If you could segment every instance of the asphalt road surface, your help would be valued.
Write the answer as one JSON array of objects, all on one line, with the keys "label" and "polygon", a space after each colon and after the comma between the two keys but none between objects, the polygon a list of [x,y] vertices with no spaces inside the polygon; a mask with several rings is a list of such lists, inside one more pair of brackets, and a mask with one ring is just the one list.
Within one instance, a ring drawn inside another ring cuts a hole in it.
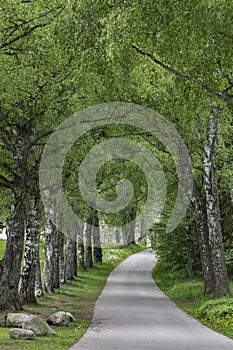
[{"label": "asphalt road surface", "polygon": [[228,338],[217,333],[204,326],[194,319],[182,311],[168,298],[161,292],[152,279],[151,272],[156,262],[154,254],[147,249],[131,256],[118,266],[110,275],[101,295],[97,301],[93,318],[90,326],[86,333],[71,350],[138,350],[233,350],[233,341]]}]

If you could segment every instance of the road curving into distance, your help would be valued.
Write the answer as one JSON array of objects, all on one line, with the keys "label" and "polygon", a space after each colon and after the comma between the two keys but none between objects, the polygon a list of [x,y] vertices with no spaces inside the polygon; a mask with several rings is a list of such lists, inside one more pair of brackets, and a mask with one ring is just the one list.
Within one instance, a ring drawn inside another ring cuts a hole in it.
[{"label": "road curving into distance", "polygon": [[96,303],[94,314],[91,324],[86,333],[70,350],[165,350],[233,350],[233,341],[226,337],[211,330],[178,308],[175,303],[162,293],[153,280],[151,273],[156,261],[154,254],[147,249],[133,255],[128,258],[112,271],[102,292]]}]

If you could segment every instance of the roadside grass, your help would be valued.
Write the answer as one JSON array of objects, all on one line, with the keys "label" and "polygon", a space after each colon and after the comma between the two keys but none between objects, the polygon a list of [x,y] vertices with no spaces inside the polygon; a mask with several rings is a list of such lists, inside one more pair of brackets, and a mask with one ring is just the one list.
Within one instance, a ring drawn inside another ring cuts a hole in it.
[{"label": "roadside grass", "polygon": [[[233,298],[229,297],[229,298],[226,297],[218,299],[213,299],[213,294],[203,295],[204,285],[202,278],[197,278],[190,280],[179,274],[175,273],[167,273],[158,261],[153,271],[153,277],[162,291],[170,298],[182,309],[210,328],[233,339]],[[233,282],[230,280],[230,289],[233,296]]]},{"label": "roadside grass", "polygon": [[2,259],[2,257],[3,257],[6,245],[6,241],[2,239],[0,239],[0,259]]},{"label": "roadside grass", "polygon": [[[131,246],[114,245],[114,244],[103,245],[103,263],[95,265],[93,268],[85,270],[80,268],[78,272],[78,277],[73,280],[61,285],[61,288],[50,294],[46,294],[42,297],[38,299],[38,304],[30,305],[25,305],[23,312],[40,316],[46,320],[52,313],[61,310],[71,312],[75,318],[75,322],[70,323],[69,327],[53,327],[58,336],[38,337],[34,340],[27,341],[23,340],[18,341],[9,339],[9,328],[0,328],[0,349],[35,350],[67,350],[84,335],[87,329],[91,320],[93,314],[95,303],[105,284],[109,274],[115,267],[129,256],[145,248],[141,245]],[[3,254],[2,244],[0,241],[0,259]]]}]

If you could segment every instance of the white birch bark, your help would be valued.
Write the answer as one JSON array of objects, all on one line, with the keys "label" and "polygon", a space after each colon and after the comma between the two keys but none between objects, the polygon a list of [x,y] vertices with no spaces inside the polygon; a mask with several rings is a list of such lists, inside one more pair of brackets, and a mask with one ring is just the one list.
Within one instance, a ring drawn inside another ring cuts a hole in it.
[{"label": "white birch bark", "polygon": [[7,221],[8,225],[8,236],[4,256],[0,263],[0,291],[1,295],[0,302],[0,306],[1,310],[13,308],[17,310],[21,310],[21,305],[19,295],[19,283],[21,275],[21,265],[24,245],[25,223],[25,202],[26,204],[25,191],[26,185],[29,180],[29,175],[27,167],[27,163],[31,145],[30,140],[31,131],[29,125],[22,126],[21,124],[17,131],[17,134],[14,146],[13,156],[14,164],[12,180],[12,203],[9,217]]},{"label": "white birch bark", "polygon": [[220,297],[225,295],[229,295],[229,287],[224,248],[220,219],[220,215],[218,191],[218,187],[216,171],[215,156],[215,150],[218,127],[218,120],[216,116],[216,110],[211,113],[208,130],[208,139],[205,148],[205,156],[203,160],[203,178],[206,197],[207,218],[209,234],[209,239],[211,250],[213,268],[214,282],[214,297]]},{"label": "white birch bark", "polygon": [[38,260],[40,232],[40,200],[38,184],[37,182],[34,186],[34,192],[26,207],[26,242],[25,247],[24,266],[22,272],[20,292],[20,297],[22,304],[35,303],[36,301],[35,290],[36,272]]}]

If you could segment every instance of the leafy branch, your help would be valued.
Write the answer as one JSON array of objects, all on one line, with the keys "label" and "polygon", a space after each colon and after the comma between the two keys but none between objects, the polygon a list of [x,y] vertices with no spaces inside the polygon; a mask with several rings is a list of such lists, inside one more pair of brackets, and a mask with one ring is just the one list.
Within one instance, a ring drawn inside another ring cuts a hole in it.
[{"label": "leafy branch", "polygon": [[[18,41],[23,38],[27,37],[28,36],[37,29],[40,28],[47,26],[51,21],[47,21],[49,22],[39,23],[41,24],[36,24],[30,28],[25,28],[23,32],[15,37],[8,40],[7,40],[0,45],[0,49],[2,49],[10,46],[14,43]],[[57,14],[58,16],[62,11],[63,9],[59,7],[57,9],[57,7],[48,11],[26,21],[22,20],[22,23],[18,25],[19,24],[14,24],[14,26],[13,31],[8,35],[10,36],[17,30],[19,30],[21,26],[24,26],[37,19],[39,19],[45,17],[50,14],[51,14],[57,10],[59,10]],[[32,2],[30,1],[23,1],[26,2]]]},{"label": "leafy branch", "polygon": [[233,105],[233,99],[227,96],[226,97],[225,91],[219,92],[216,91],[212,89],[203,81],[199,79],[179,72],[173,68],[167,65],[155,57],[150,53],[146,52],[140,48],[133,44],[132,47],[135,51],[141,55],[150,59],[150,61],[151,61],[157,65],[158,65],[167,71],[180,78],[182,78],[186,80],[191,81],[199,85],[205,90],[212,95],[229,103]]},{"label": "leafy branch", "polygon": [[26,30],[21,34],[10,40],[3,43],[0,47],[0,49],[2,49],[8,46],[9,46],[15,42],[23,38],[28,36],[30,33],[34,31],[38,28],[39,28],[45,27],[48,23],[44,23],[42,24],[37,24],[30,28]]}]

